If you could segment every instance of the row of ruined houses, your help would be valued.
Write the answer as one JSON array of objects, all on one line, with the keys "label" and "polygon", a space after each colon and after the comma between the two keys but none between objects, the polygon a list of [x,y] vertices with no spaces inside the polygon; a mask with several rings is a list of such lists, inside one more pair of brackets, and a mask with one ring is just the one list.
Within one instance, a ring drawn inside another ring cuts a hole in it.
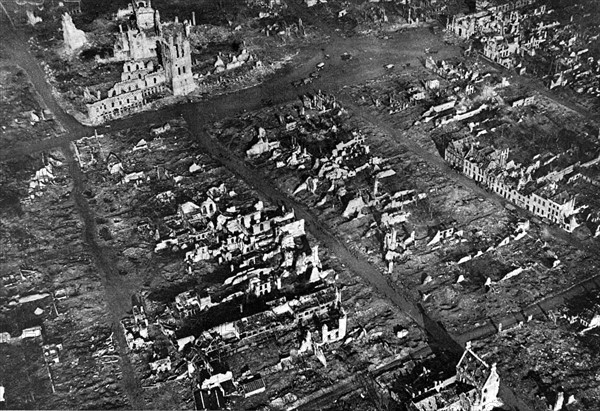
[{"label": "row of ruined houses", "polygon": [[600,65],[588,52],[588,47],[598,36],[582,36],[572,24],[561,25],[550,17],[552,12],[543,4],[535,5],[529,0],[524,0],[493,7],[489,7],[474,14],[454,16],[448,25],[447,29],[457,36],[466,39],[479,38],[483,46],[482,55],[507,68],[517,68],[522,75],[526,69],[517,57],[526,53],[533,56],[541,52],[549,53],[549,74],[545,76],[549,88],[571,86],[577,93],[584,93],[598,97],[600,93],[599,81],[600,73]]},{"label": "row of ruined houses", "polygon": [[[532,182],[532,174],[543,165],[538,158],[529,168],[508,160],[509,149],[500,150],[480,146],[473,137],[467,137],[462,139],[453,141],[446,147],[444,155],[446,161],[452,166],[462,171],[464,175],[476,181],[520,207],[529,211],[540,218],[544,218],[570,232],[579,226],[576,217],[580,209],[575,206],[575,198],[563,190],[559,190],[557,185],[564,177],[573,173],[575,165],[559,170],[548,171],[548,175],[540,177]],[[526,189],[529,183],[535,183],[535,190]]]},{"label": "row of ruined houses", "polygon": [[[447,25],[447,29],[460,38],[468,39],[475,35],[482,34],[495,34],[500,33],[513,32],[512,26],[523,21],[525,13],[536,16],[542,15],[547,12],[546,5],[541,5],[538,7],[533,7],[535,0],[522,0],[517,2],[507,3],[503,5],[493,6],[474,13],[465,15],[463,14],[454,15]],[[520,10],[524,8],[528,8],[525,10]]]},{"label": "row of ruined houses", "polygon": [[[223,283],[226,287],[243,285],[247,292],[257,297],[261,297],[281,288],[288,278],[304,277],[308,283],[315,283],[326,277],[330,271],[324,271],[318,254],[318,246],[313,246],[308,252],[298,248],[299,240],[305,235],[304,220],[296,220],[294,211],[282,209],[266,209],[260,200],[246,209],[231,205],[227,189],[223,186],[208,189],[206,199],[197,205],[191,201],[181,204],[176,215],[165,217],[170,228],[167,237],[158,243],[155,251],[159,252],[177,244],[179,249],[187,250],[185,260],[191,266],[201,261],[212,260],[228,266],[230,275]],[[194,299],[190,307],[203,308],[210,307],[212,302]]]},{"label": "row of ruined houses", "polygon": [[[268,335],[283,331],[289,332],[300,327],[305,327],[312,343],[318,345],[328,344],[341,340],[346,336],[347,326],[347,315],[341,304],[341,292],[334,286],[320,286],[315,292],[286,301],[280,300],[279,304],[267,311],[262,312],[231,322],[224,323],[210,329],[208,333],[226,342],[238,344],[264,338]],[[320,327],[316,328],[317,323]]]},{"label": "row of ruined houses", "polygon": [[[326,345],[345,339],[347,328],[347,316],[341,305],[341,293],[334,287],[323,287],[309,294],[301,296],[285,302],[281,300],[269,310],[242,318],[236,321],[224,323],[210,329],[197,336],[190,335],[176,340],[180,351],[191,345],[203,354],[204,363],[198,364],[198,368],[204,368],[203,376],[196,379],[198,389],[194,392],[198,409],[223,409],[231,397],[241,391],[245,398],[264,392],[267,388],[261,374],[253,374],[250,370],[235,379],[232,371],[217,371],[211,367],[211,359],[222,358],[235,353],[251,349],[260,343],[283,334],[288,334],[300,329],[306,332],[298,350],[299,355],[313,354],[326,366],[326,362],[323,350]],[[273,367],[272,373],[292,366],[291,357],[284,357]],[[213,403],[212,408],[208,405],[211,397],[221,397],[218,405]],[[266,369],[260,372],[268,373]]]},{"label": "row of ruined houses", "polygon": [[563,35],[570,36],[567,39],[556,36],[556,39],[550,44],[548,48],[553,54],[553,61],[550,68],[550,72],[547,78],[549,88],[552,89],[559,87],[569,86],[578,93],[584,93],[600,98],[600,60],[592,56],[588,47],[591,42],[598,39],[598,35],[585,39],[577,33],[573,34],[573,27],[564,27],[564,31]]},{"label": "row of ruined houses", "polygon": [[[210,196],[198,206],[190,202],[180,205],[177,217],[188,232],[202,231],[210,224],[216,236],[211,239],[216,243],[224,243],[226,248],[232,246],[231,260],[219,259],[221,263],[229,265],[232,276],[226,279],[223,284],[226,289],[246,291],[236,291],[219,301],[213,301],[210,296],[201,297],[195,290],[187,291],[176,296],[174,306],[181,319],[192,318],[202,314],[207,315],[220,304],[249,297],[269,300],[270,309],[233,321],[225,322],[204,331],[199,335],[176,336],[177,330],[168,325],[171,321],[160,325],[162,331],[172,339],[180,352],[190,343],[207,358],[216,350],[222,355],[246,349],[256,342],[282,332],[288,333],[299,328],[306,330],[306,337],[303,343],[304,352],[311,352],[323,359],[322,346],[342,339],[346,336],[347,316],[341,305],[341,295],[337,289],[322,282],[318,274],[321,264],[318,258],[318,247],[313,247],[310,253],[294,253],[294,238],[304,235],[303,222],[295,220],[293,211],[273,214],[264,209],[261,202],[256,203],[252,209],[237,213],[236,217],[219,219],[223,214],[218,209],[222,207],[228,209],[231,216],[233,207],[222,200],[227,197],[226,190],[223,186],[209,191]],[[281,261],[281,267],[299,272],[312,268],[317,269],[317,275],[311,281],[317,284],[310,293],[288,299],[284,297],[273,299],[271,292],[280,289],[285,279],[272,273],[274,266],[262,263],[281,253],[286,255]],[[250,381],[260,381],[258,389],[248,388],[256,384],[249,381],[239,384],[232,379],[231,372],[216,374],[208,372],[197,385],[202,388],[194,394],[197,401],[205,405],[220,397],[219,404],[226,404],[229,390],[224,385],[244,386],[244,395],[248,396],[264,391],[265,387],[263,380],[254,378]],[[130,349],[144,349],[150,347],[152,342],[148,337],[148,321],[141,306],[134,309],[133,318],[122,321]],[[171,371],[171,356],[154,359],[149,366],[156,373]],[[232,236],[243,235],[251,243],[262,243],[258,249],[237,248],[236,242],[228,241]],[[196,363],[188,366],[187,377],[196,378],[194,371],[203,366]],[[186,258],[196,255],[198,248],[194,248]],[[218,258],[216,254],[206,258]]]}]

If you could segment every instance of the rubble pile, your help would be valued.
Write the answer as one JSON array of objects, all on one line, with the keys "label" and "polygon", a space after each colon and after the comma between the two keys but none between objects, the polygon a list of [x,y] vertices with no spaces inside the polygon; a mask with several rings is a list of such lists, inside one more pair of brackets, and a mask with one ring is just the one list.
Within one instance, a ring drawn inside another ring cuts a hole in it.
[{"label": "rubble pile", "polygon": [[4,97],[0,103],[0,122],[2,122],[2,128],[0,139],[3,149],[8,150],[20,143],[43,140],[53,134],[56,126],[50,113],[44,109],[38,100],[32,84],[28,81],[24,71],[16,67],[4,66],[0,68],[0,91]]}]

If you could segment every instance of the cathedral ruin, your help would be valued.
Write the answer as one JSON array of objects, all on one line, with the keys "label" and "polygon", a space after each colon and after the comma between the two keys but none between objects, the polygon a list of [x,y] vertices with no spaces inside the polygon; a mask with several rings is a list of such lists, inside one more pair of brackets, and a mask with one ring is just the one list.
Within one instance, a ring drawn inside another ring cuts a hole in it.
[{"label": "cathedral ruin", "polygon": [[135,17],[134,25],[121,25],[114,49],[114,56],[111,61],[124,61],[121,81],[110,88],[104,97],[99,90],[95,95],[88,90],[84,91],[84,100],[87,106],[89,119],[93,124],[97,124],[138,112],[148,105],[150,97],[157,99],[167,95],[180,96],[193,92],[196,87],[192,73],[191,49],[189,40],[190,26],[186,20],[182,25],[176,20],[169,28],[169,34],[164,34],[159,12],[151,7],[151,1],[137,1],[130,4],[127,9],[122,9],[117,12],[115,19]]}]

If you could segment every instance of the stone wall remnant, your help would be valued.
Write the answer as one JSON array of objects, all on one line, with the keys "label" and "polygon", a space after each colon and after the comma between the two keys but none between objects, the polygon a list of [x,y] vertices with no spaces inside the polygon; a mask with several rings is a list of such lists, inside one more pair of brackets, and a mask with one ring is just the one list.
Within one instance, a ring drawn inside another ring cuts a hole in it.
[{"label": "stone wall remnant", "polygon": [[64,13],[62,19],[62,26],[64,42],[67,53],[71,54],[78,49],[84,46],[87,42],[85,33],[81,30],[76,28],[73,22],[71,17],[68,13]]}]

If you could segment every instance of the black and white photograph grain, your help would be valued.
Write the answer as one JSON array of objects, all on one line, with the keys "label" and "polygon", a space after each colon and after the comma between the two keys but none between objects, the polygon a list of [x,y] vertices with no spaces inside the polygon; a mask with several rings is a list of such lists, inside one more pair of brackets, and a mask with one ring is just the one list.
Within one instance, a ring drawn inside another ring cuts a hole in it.
[{"label": "black and white photograph grain", "polygon": [[419,411],[600,411],[600,0],[0,0],[0,410]]}]

